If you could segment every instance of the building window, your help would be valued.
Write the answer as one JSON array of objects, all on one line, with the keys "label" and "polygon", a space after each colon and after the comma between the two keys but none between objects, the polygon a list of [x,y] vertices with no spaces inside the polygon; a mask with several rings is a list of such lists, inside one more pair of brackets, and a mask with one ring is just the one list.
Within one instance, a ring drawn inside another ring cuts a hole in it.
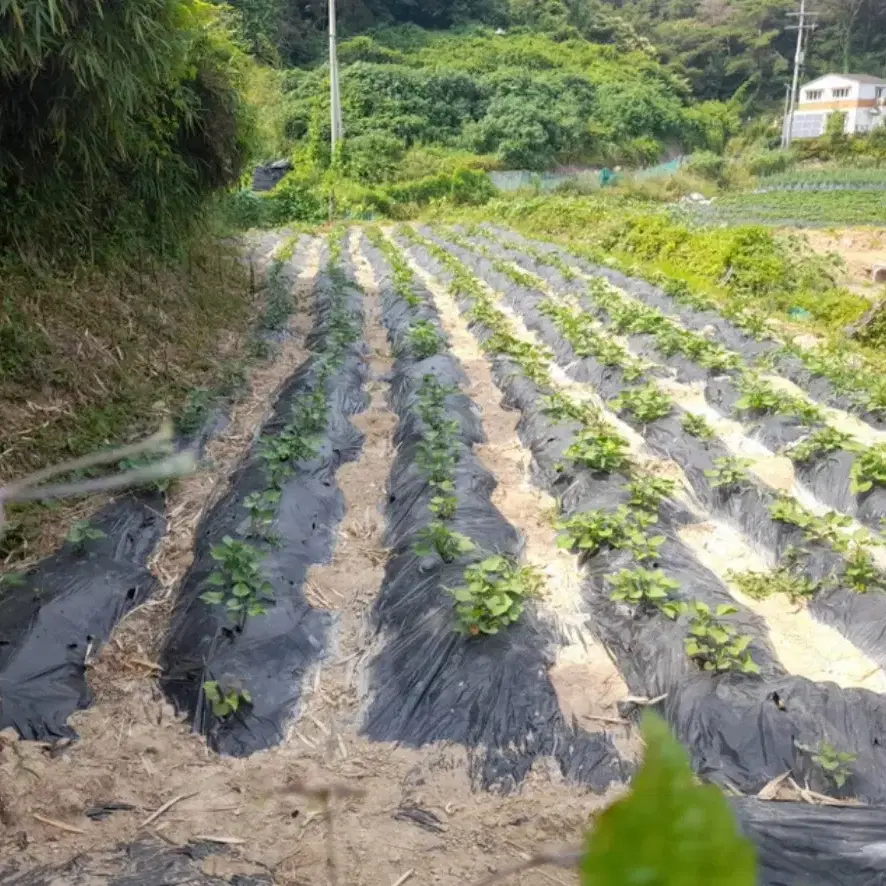
[{"label": "building window", "polygon": [[843,88],[834,88],[832,91],[832,95],[834,99],[846,98],[850,95],[850,90],[847,86]]},{"label": "building window", "polygon": [[806,90],[806,99],[809,101],[814,101],[822,99],[823,95],[823,90],[819,89],[820,90]]}]

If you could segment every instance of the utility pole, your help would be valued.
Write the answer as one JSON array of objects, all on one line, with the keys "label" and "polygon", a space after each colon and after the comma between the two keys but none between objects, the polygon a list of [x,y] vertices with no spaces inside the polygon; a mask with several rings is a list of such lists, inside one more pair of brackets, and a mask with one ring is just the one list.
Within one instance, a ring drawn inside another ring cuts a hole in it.
[{"label": "utility pole", "polygon": [[781,146],[784,150],[789,146],[789,126],[790,110],[791,88],[788,84],[785,84],[785,97],[783,117]]},{"label": "utility pole", "polygon": [[[339,75],[337,57],[336,0],[328,0],[329,58],[331,133],[331,153],[330,158],[331,164],[335,164],[337,157],[337,151],[343,137],[343,132],[339,85]],[[329,203],[329,218],[330,222],[335,218],[334,182],[330,188]]]},{"label": "utility pole", "polygon": [[337,60],[336,0],[328,0],[329,20],[329,63],[331,118],[331,143],[332,159],[334,160],[337,147],[343,136],[342,118],[340,100],[338,64]]},{"label": "utility pole", "polygon": [[783,147],[789,148],[791,144],[794,118],[798,100],[798,89],[800,73],[805,61],[805,46],[804,39],[807,31],[812,32],[816,26],[814,19],[817,14],[807,11],[807,0],[800,0],[800,11],[787,14],[798,17],[798,25],[788,26],[788,30],[797,29],[797,40],[794,61],[793,75],[786,123],[784,128]]}]

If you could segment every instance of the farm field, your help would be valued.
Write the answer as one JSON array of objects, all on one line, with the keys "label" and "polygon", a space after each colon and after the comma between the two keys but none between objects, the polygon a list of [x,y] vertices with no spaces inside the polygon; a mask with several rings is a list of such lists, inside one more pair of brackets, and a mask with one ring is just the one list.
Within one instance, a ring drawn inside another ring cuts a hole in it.
[{"label": "farm field", "polygon": [[[249,241],[254,262],[293,296],[295,311],[271,361],[253,375],[249,394],[212,430],[199,471],[163,489],[143,489],[109,504],[80,536],[1,589],[0,819],[29,825],[2,830],[0,883],[87,882],[100,874],[117,882],[150,869],[162,882],[471,884],[552,846],[580,844],[590,819],[626,791],[643,753],[638,720],[649,709],[667,720],[701,778],[722,787],[757,850],[763,886],[873,883],[886,875],[877,847],[886,823],[886,637],[886,402],[878,369],[797,345],[746,314],[728,318],[683,290],[667,291],[503,226],[341,226],[321,236],[271,231]],[[509,883],[576,882],[570,870],[512,873]]]},{"label": "farm field", "polygon": [[710,205],[693,208],[693,213],[707,223],[722,224],[760,224],[789,227],[826,227],[860,225],[883,225],[886,221],[886,204],[882,183],[863,187],[853,183],[846,185],[836,184],[830,185],[768,187],[758,191],[727,194],[716,199]]}]

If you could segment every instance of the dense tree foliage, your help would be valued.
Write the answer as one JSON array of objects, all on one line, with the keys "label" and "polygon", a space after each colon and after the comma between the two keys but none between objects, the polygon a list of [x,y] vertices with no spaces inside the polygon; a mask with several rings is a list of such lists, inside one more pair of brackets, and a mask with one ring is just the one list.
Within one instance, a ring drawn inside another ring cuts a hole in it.
[{"label": "dense tree foliage", "polygon": [[[665,60],[686,73],[696,95],[709,98],[728,98],[737,92],[746,99],[782,99],[794,50],[797,32],[785,30],[787,25],[796,22],[786,14],[799,8],[798,0],[598,0],[630,21],[637,30],[653,42]],[[818,26],[812,38],[804,75],[810,77],[831,71],[886,74],[886,4],[881,0],[815,0],[807,7],[817,14]]]},{"label": "dense tree foliage", "polygon": [[247,156],[248,118],[237,86],[241,54],[229,38],[214,7],[199,0],[31,0],[0,3],[0,250],[28,257],[94,256],[107,250],[167,245],[183,234],[198,216],[201,203],[212,192],[238,180]]},{"label": "dense tree foliage", "polygon": [[[686,76],[696,98],[725,100],[735,96],[750,103],[782,98],[794,49],[795,33],[786,29],[793,20],[786,14],[797,8],[797,0],[421,0],[339,0],[338,5],[342,34],[350,36],[376,26],[411,22],[426,28],[449,28],[472,21],[505,28],[526,26],[562,41],[576,36],[629,51],[654,52],[677,73]],[[818,25],[808,54],[806,75],[813,76],[831,70],[886,74],[886,4],[881,0],[814,0],[810,7],[818,14]],[[230,0],[242,12],[253,48],[286,64],[306,62],[319,56],[325,50],[326,3],[301,0]]]},{"label": "dense tree foliage", "polygon": [[[482,27],[438,33],[410,26],[384,29],[344,42],[340,50],[343,106],[349,140],[348,157],[360,157],[358,179],[395,176],[396,164],[388,161],[417,146],[433,144],[495,156],[502,165],[513,168],[543,168],[558,162],[609,161],[639,163],[655,161],[668,149],[720,148],[738,120],[725,106],[714,103],[691,106],[688,85],[656,61],[644,48],[627,51],[574,38],[560,41],[518,29],[502,36]],[[287,132],[313,147],[312,159],[328,165],[328,103],[325,67],[292,71],[287,74]]]}]

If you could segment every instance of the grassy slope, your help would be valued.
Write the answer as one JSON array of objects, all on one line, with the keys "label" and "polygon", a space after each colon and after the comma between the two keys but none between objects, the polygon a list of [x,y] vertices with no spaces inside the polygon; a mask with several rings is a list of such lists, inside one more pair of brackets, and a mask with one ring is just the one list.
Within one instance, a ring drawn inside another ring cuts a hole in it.
[{"label": "grassy slope", "polygon": [[[38,277],[21,271],[4,273],[4,297],[0,309],[0,483],[78,454],[124,442],[156,429],[165,416],[182,417],[189,392],[202,388],[233,388],[242,375],[242,362],[254,309],[248,273],[231,248],[216,244],[194,248],[185,264],[162,267],[146,259],[143,267],[119,266],[104,270],[78,271],[66,277]],[[12,511],[11,525],[0,546],[0,560],[29,553],[39,535],[51,534],[51,524],[63,523],[64,512],[54,511],[52,520],[38,505]],[[192,421],[200,417],[190,414],[184,416]]]}]

